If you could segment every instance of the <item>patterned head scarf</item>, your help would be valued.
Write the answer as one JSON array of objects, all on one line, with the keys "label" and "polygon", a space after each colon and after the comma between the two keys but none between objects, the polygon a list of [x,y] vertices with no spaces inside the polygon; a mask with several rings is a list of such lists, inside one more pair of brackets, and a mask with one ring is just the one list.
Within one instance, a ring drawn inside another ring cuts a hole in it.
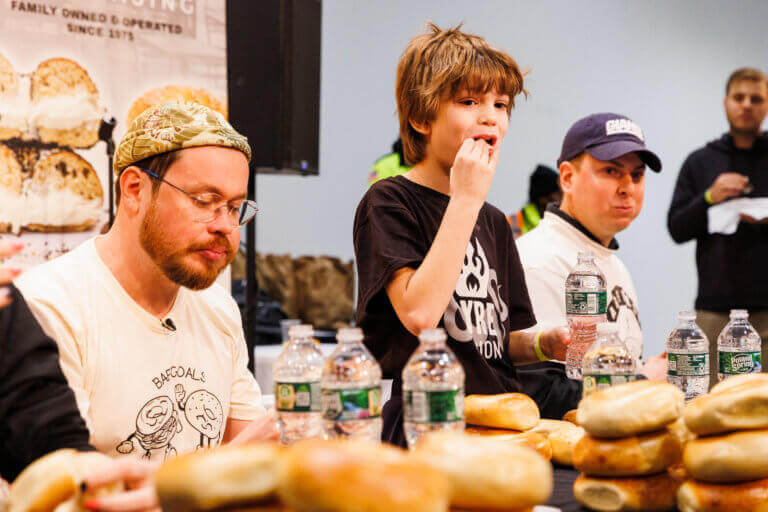
[{"label": "patterned head scarf", "polygon": [[200,104],[189,102],[167,102],[162,104],[152,106],[136,117],[118,145],[113,168],[117,175],[128,166],[144,159],[164,153],[186,148],[202,146],[218,146],[232,148],[243,152],[250,163],[251,150],[246,138],[237,132],[224,118],[221,114]]}]

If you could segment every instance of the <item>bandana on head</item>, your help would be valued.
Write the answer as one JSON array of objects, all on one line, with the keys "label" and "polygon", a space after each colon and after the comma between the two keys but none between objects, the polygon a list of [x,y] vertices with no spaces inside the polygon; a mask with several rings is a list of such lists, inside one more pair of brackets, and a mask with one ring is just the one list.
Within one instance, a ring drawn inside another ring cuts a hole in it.
[{"label": "bandana on head", "polygon": [[114,171],[117,175],[124,169],[134,163],[159,154],[186,148],[202,146],[218,146],[232,148],[243,152],[250,163],[251,150],[246,138],[237,132],[225,119],[221,114],[200,104],[189,102],[168,102],[148,108],[134,120],[118,146],[114,163]]}]

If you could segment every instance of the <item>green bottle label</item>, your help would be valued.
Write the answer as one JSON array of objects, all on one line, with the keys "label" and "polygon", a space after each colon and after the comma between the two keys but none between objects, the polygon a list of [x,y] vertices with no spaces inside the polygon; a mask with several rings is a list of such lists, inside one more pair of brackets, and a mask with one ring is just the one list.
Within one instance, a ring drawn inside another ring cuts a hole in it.
[{"label": "green bottle label", "polygon": [[748,373],[759,373],[761,370],[761,356],[760,352],[736,352],[718,351],[719,361],[719,373],[729,375]]},{"label": "green bottle label", "polygon": [[701,354],[673,353],[669,351],[668,356],[668,375],[673,376],[709,376],[709,355],[705,353]]},{"label": "green bottle label", "polygon": [[432,423],[455,422],[464,421],[464,388],[456,390],[438,391],[413,391],[409,390],[404,392],[405,396],[404,411],[405,421],[420,423]]},{"label": "green bottle label", "polygon": [[566,315],[601,315],[606,313],[607,296],[606,291],[600,292],[566,292]]},{"label": "green bottle label", "polygon": [[583,397],[589,396],[590,394],[603,389],[635,380],[635,375],[621,375],[599,374],[584,374],[582,378],[583,386]]},{"label": "green bottle label", "polygon": [[379,417],[381,413],[381,388],[377,386],[357,389],[333,389],[323,388],[322,393],[323,419],[333,421],[345,421],[369,419]]},{"label": "green bottle label", "polygon": [[313,382],[274,382],[275,394],[276,410],[282,412],[318,412],[322,410],[321,397],[321,390],[319,381]]}]

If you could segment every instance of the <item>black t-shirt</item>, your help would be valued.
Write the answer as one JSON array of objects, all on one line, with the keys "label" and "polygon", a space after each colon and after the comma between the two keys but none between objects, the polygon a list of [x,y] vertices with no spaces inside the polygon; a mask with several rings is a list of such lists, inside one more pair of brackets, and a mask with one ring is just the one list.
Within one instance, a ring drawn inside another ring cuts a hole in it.
[{"label": "black t-shirt", "polygon": [[[449,201],[449,196],[415,183],[401,175],[375,183],[360,202],[355,216],[354,241],[359,282],[358,292],[357,319],[366,336],[365,344],[381,364],[385,378],[393,379],[392,398],[384,407],[383,441],[405,445],[402,423],[401,373],[407,361],[418,345],[418,338],[408,332],[394,311],[385,290],[395,271],[404,267],[418,268],[432,245]],[[511,229],[503,213],[486,202],[481,209],[470,241],[455,291],[439,324],[448,334],[448,345],[462,364],[466,375],[465,394],[490,394],[520,392],[522,388],[507,350],[510,332],[530,327],[536,323]]]}]

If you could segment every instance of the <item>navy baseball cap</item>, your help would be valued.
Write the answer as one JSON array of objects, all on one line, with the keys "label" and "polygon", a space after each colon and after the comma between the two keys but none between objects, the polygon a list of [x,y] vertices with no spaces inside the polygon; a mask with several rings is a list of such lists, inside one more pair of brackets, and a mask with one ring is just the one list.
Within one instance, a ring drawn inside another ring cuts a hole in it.
[{"label": "navy baseball cap", "polygon": [[564,139],[560,156],[557,161],[558,166],[564,161],[570,160],[585,152],[597,159],[603,161],[609,161],[635,151],[643,162],[655,172],[660,172],[662,167],[661,161],[656,154],[646,148],[644,135],[640,127],[626,116],[610,113],[599,113],[585,117],[575,122],[568,131]]}]

